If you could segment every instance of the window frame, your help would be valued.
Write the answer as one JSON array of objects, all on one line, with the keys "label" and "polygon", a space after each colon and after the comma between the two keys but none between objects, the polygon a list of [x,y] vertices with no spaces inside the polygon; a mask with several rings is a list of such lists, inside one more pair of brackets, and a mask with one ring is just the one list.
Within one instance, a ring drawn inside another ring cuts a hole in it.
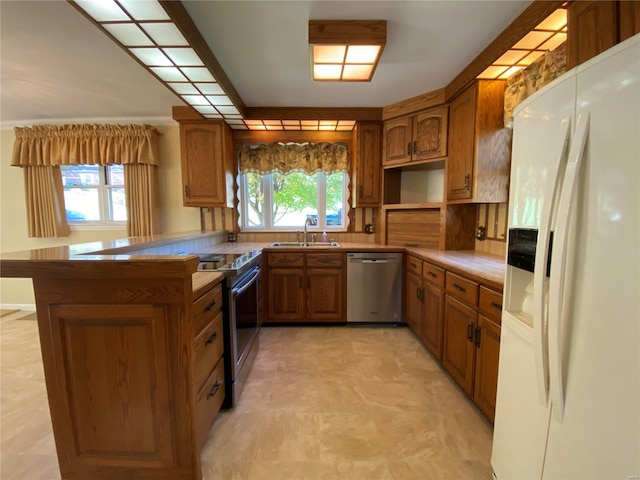
[{"label": "window frame", "polygon": [[[100,220],[69,220],[67,216],[67,223],[72,230],[77,230],[126,229],[127,220],[112,220],[113,212],[111,201],[111,191],[115,189],[124,189],[126,199],[126,189],[124,179],[124,166],[119,164],[109,164],[105,165],[95,164],[89,164],[89,165],[98,167],[98,175],[99,181],[98,185],[65,185],[63,180],[63,192],[72,189],[94,189],[97,191],[98,203],[98,211],[100,216]],[[109,168],[119,166],[123,168],[123,184],[111,184],[108,182],[109,176]],[[63,175],[62,168],[87,167],[86,163],[81,165],[61,165],[61,175]],[[66,197],[65,199],[65,217],[66,213]]]},{"label": "window frame", "polygon": [[[265,212],[269,212],[265,217],[265,226],[251,226],[247,224],[248,208],[246,199],[248,186],[247,179],[247,174],[240,174],[238,178],[238,207],[240,219],[239,225],[241,232],[294,232],[304,228],[304,224],[297,226],[285,226],[281,227],[273,226],[273,173],[265,174],[250,172],[262,176],[263,185]],[[317,196],[317,216],[318,220],[317,225],[312,226],[313,231],[342,232],[347,232],[349,225],[349,187],[350,177],[347,172],[332,172],[343,174],[342,196],[343,200],[342,216],[343,226],[331,226],[326,224],[326,195],[327,181],[325,172],[317,172]]]}]

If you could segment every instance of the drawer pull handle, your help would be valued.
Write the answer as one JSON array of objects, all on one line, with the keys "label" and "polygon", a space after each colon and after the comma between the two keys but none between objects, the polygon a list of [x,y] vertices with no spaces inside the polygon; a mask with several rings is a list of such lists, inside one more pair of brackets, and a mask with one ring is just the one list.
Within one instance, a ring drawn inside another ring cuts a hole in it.
[{"label": "drawer pull handle", "polygon": [[481,332],[481,328],[479,327],[478,326],[475,330],[475,343],[477,347],[480,347]]},{"label": "drawer pull handle", "polygon": [[473,339],[474,329],[472,324],[469,324],[468,327],[467,333],[467,337],[469,341],[473,342]]},{"label": "drawer pull handle", "polygon": [[462,292],[466,292],[466,288],[459,285],[460,284],[454,283],[453,286],[456,289]]},{"label": "drawer pull handle", "polygon": [[296,256],[292,258],[286,257],[278,259],[278,263],[284,264],[291,263],[295,263],[297,260]]},{"label": "drawer pull handle", "polygon": [[431,271],[429,271],[427,272],[428,276],[429,276],[433,278],[435,278],[437,275]]},{"label": "drawer pull handle", "polygon": [[417,264],[413,263],[410,263],[411,267],[416,268],[417,268]]},{"label": "drawer pull handle", "polygon": [[211,336],[205,341],[205,346],[212,344],[217,338],[217,332],[213,332]]},{"label": "drawer pull handle", "polygon": [[411,144],[412,146],[411,142],[408,142],[407,147],[407,155],[408,157],[411,153]]},{"label": "drawer pull handle", "polygon": [[216,306],[217,305],[217,301],[214,300],[214,301],[209,304],[204,310],[204,312],[208,312],[213,310]]},{"label": "drawer pull handle", "polygon": [[208,400],[214,397],[222,384],[222,382],[218,380],[216,380],[211,390],[207,395],[207,400]]},{"label": "drawer pull handle", "polygon": [[500,304],[495,302],[491,302],[491,307],[500,311],[502,310],[502,304]]},{"label": "drawer pull handle", "polygon": [[332,259],[331,258],[322,257],[317,259],[317,261],[321,263],[330,263]]}]

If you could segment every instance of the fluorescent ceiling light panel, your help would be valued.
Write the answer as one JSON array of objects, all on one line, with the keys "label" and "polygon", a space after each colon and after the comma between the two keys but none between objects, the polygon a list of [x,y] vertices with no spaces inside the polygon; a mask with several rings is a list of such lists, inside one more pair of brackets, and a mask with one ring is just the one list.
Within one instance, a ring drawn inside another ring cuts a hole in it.
[{"label": "fluorescent ceiling light panel", "polygon": [[202,105],[200,106],[194,106],[194,109],[198,111],[200,113],[204,115],[205,114],[218,114],[217,110],[214,107],[210,106]]},{"label": "fluorescent ceiling light panel", "polygon": [[107,31],[121,43],[126,46],[130,47],[135,46],[152,46],[153,42],[149,38],[136,24],[130,23],[116,23],[114,24],[105,24],[104,27]]},{"label": "fluorescent ceiling light panel", "polygon": [[561,8],[555,11],[539,24],[536,26],[535,30],[551,30],[556,31],[560,30],[566,26],[567,22],[567,11]]},{"label": "fluorescent ceiling light panel", "polygon": [[210,105],[206,98],[204,96],[198,95],[182,95],[182,97],[185,101],[191,105],[196,105],[205,106]]},{"label": "fluorescent ceiling light panel", "polygon": [[196,87],[192,84],[188,83],[167,83],[167,85],[177,93],[180,94],[198,94],[200,93]]},{"label": "fluorescent ceiling light panel", "polygon": [[371,81],[374,72],[386,42],[386,20],[309,20],[308,40],[311,47],[313,80],[320,81]]},{"label": "fluorescent ceiling light panel", "polygon": [[208,95],[224,95],[225,93],[218,83],[195,83],[195,85],[203,94]]},{"label": "fluorescent ceiling light panel", "polygon": [[381,48],[380,46],[352,45],[348,47],[347,52],[345,63],[350,64],[354,63],[367,64],[374,64],[377,58]]},{"label": "fluorescent ceiling light panel", "polygon": [[342,73],[342,65],[316,64],[313,66],[314,76],[314,80],[340,80]]},{"label": "fluorescent ceiling light panel", "polygon": [[345,53],[347,49],[345,45],[313,45],[313,60],[315,64],[340,64],[344,62],[345,58]]},{"label": "fluorescent ceiling light panel", "polygon": [[513,48],[518,49],[535,49],[551,37],[552,33],[548,32],[543,32],[533,31],[524,36],[520,41],[515,44]]},{"label": "fluorescent ceiling light panel", "polygon": [[99,22],[114,21],[129,21],[130,19],[128,15],[112,0],[76,0],[76,3],[84,10],[95,20]]},{"label": "fluorescent ceiling light panel", "polygon": [[566,41],[567,36],[563,33],[557,33],[547,41],[539,47],[542,50],[551,51],[553,50]]},{"label": "fluorescent ceiling light panel", "polygon": [[231,101],[227,96],[223,95],[217,96],[211,95],[207,95],[207,98],[212,105],[219,106],[223,106],[234,105]]},{"label": "fluorescent ceiling light panel", "polygon": [[240,113],[235,106],[220,106],[216,109],[222,114],[236,114],[236,115]]},{"label": "fluorescent ceiling light panel", "polygon": [[145,23],[140,25],[153,39],[158,46],[189,46],[188,42],[176,26],[171,23]]},{"label": "fluorescent ceiling light panel", "polygon": [[169,66],[173,65],[171,61],[167,57],[160,49],[154,48],[130,48],[130,51],[143,63],[148,66]]},{"label": "fluorescent ceiling light panel", "polygon": [[182,67],[181,70],[192,82],[215,82],[215,79],[208,69],[204,67]]},{"label": "fluorescent ceiling light panel", "polygon": [[150,70],[154,72],[161,79],[166,82],[186,82],[187,78],[182,74],[178,68],[174,67],[151,67]]},{"label": "fluorescent ceiling light panel", "polygon": [[348,64],[344,66],[342,77],[342,80],[347,81],[368,81],[372,75],[373,69],[373,65],[350,65]]},{"label": "fluorescent ceiling light panel", "polygon": [[163,48],[162,50],[172,61],[176,66],[204,66],[202,61],[193,49],[186,47],[188,48]]},{"label": "fluorescent ceiling light panel", "polygon": [[169,17],[157,0],[119,0],[119,2],[135,20],[143,21],[146,20],[169,20]]}]

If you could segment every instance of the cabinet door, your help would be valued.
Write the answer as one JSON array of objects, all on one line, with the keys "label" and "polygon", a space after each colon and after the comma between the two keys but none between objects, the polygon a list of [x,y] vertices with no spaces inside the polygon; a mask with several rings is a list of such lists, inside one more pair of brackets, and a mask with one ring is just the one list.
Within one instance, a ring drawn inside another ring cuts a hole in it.
[{"label": "cabinet door", "polygon": [[473,175],[475,122],[477,84],[474,84],[453,100],[450,105],[449,118],[449,129],[447,169],[447,200],[459,200],[472,198],[471,181]]},{"label": "cabinet door", "polygon": [[475,345],[473,340],[477,321],[477,312],[446,294],[445,301],[444,336],[442,365],[469,396],[472,396],[473,384]]},{"label": "cabinet door", "polygon": [[311,321],[317,321],[328,322],[330,321],[341,322],[345,320],[344,311],[344,269],[322,268],[311,268],[307,270],[307,281],[308,287],[307,294],[308,314],[307,319]]},{"label": "cabinet door", "polygon": [[474,397],[473,398],[475,403],[490,421],[494,421],[497,388],[498,367],[500,344],[500,327],[482,315],[478,315],[478,324],[475,335],[476,349],[476,355]]},{"label": "cabinet door", "polygon": [[181,153],[183,192],[183,205],[188,206],[210,207],[215,206],[221,207],[233,206],[233,202],[228,206],[228,194],[233,192],[227,192],[227,177],[233,178],[228,167],[230,159],[226,158],[225,139],[225,126],[221,123],[209,124],[200,123],[196,124],[181,124],[180,128],[181,138]]},{"label": "cabinet door", "polygon": [[357,126],[356,163],[354,200],[354,206],[359,207],[375,207],[380,205],[381,185],[381,156],[382,152],[381,139],[381,127],[379,123],[364,123]]},{"label": "cabinet door", "polygon": [[420,277],[411,273],[407,272],[406,276],[405,299],[405,321],[410,328],[420,337],[420,329],[422,310],[422,304],[421,300],[422,290],[422,281]]},{"label": "cabinet door", "polygon": [[268,320],[272,322],[291,321],[299,321],[303,319],[304,315],[304,291],[303,287],[304,273],[304,268],[270,268],[268,271],[268,306],[269,316]]},{"label": "cabinet door", "polygon": [[413,124],[412,161],[417,161],[445,157],[447,153],[448,121],[448,107],[445,106],[423,112],[415,115]]},{"label": "cabinet door", "polygon": [[621,42],[640,32],[640,2],[636,1],[618,1],[619,9],[619,41]]},{"label": "cabinet door", "polygon": [[383,165],[406,163],[411,160],[412,142],[412,117],[404,117],[391,121],[385,122],[384,127],[383,150],[384,148]]},{"label": "cabinet door", "polygon": [[567,29],[568,33],[567,46],[567,70],[581,64],[617,43],[618,27],[617,2],[609,0],[601,1],[583,1],[573,2],[569,5],[567,13]]},{"label": "cabinet door", "polygon": [[421,333],[421,338],[424,344],[438,360],[442,361],[443,325],[444,301],[444,292],[438,288],[423,281],[423,317]]}]

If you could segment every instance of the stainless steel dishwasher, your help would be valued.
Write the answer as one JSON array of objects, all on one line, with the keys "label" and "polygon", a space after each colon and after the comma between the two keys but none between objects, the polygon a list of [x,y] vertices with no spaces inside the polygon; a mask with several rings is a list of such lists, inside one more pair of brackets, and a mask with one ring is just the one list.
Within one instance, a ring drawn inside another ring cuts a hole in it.
[{"label": "stainless steel dishwasher", "polygon": [[347,253],[347,322],[379,322],[397,323],[402,321],[402,253],[370,252]]}]

